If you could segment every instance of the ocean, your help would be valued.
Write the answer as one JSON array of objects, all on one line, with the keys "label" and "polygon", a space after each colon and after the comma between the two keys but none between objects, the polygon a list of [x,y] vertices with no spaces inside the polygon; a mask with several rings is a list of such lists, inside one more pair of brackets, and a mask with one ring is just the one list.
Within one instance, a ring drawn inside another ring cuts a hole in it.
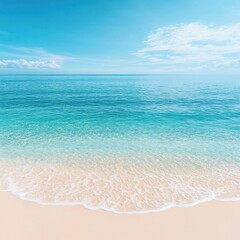
[{"label": "ocean", "polygon": [[0,75],[0,191],[9,191],[21,198],[48,205],[81,205],[91,209],[102,209],[120,213],[141,213],[163,210],[172,207],[185,207],[194,205],[200,202],[212,200],[235,201],[240,200],[240,81],[239,76],[230,75],[220,76],[204,75]]}]

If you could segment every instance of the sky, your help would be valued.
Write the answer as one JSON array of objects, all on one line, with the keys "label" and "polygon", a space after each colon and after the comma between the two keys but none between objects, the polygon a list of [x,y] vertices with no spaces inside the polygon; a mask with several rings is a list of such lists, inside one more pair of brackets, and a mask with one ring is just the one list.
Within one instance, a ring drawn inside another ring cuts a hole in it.
[{"label": "sky", "polygon": [[50,0],[0,0],[0,74],[17,73],[71,73],[88,74],[109,73],[113,74],[124,73],[205,73],[240,73],[240,0],[234,0]]}]

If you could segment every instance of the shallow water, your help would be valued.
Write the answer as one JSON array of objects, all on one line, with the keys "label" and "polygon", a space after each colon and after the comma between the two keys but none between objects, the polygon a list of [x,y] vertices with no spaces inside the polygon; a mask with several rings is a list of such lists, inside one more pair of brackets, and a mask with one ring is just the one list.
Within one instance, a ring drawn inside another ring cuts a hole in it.
[{"label": "shallow water", "polygon": [[0,190],[9,190],[23,198],[30,199],[45,204],[79,204],[96,209],[100,208],[118,212],[142,212],[159,210],[173,206],[185,206],[210,199],[233,200],[240,200],[240,82],[238,76],[142,75],[0,75]]}]

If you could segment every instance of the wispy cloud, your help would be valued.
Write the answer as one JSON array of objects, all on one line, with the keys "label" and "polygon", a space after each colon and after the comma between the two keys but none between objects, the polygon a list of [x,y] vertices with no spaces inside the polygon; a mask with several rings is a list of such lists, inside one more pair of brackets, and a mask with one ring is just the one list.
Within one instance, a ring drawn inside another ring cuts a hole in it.
[{"label": "wispy cloud", "polygon": [[51,70],[56,69],[58,73],[112,73],[121,72],[121,68],[129,65],[129,61],[125,59],[114,59],[110,57],[93,57],[70,55],[61,55],[50,52],[42,48],[35,48],[23,47],[8,45],[0,44],[0,71],[8,72],[12,72],[16,70],[18,72],[28,72],[31,70],[33,70],[29,72],[48,72]]},{"label": "wispy cloud", "polygon": [[218,26],[210,26],[199,23],[187,23],[189,24],[184,24],[168,26],[157,29],[146,38],[145,47],[137,51],[136,55],[150,62],[163,66],[182,67],[186,66],[200,67],[206,68],[207,67],[233,67],[240,66],[240,23],[230,25]]},{"label": "wispy cloud", "polygon": [[61,61],[65,59],[66,57],[64,56],[51,53],[42,48],[33,48],[21,47],[11,46],[7,46],[7,47],[11,52],[12,54],[19,55],[19,54],[25,57],[25,58],[29,58],[36,59],[36,58],[41,59],[51,59],[57,61]]},{"label": "wispy cloud", "polygon": [[52,69],[59,68],[59,65],[53,60],[45,60],[31,61],[24,59],[18,59],[14,60],[0,60],[0,68],[9,68],[34,69]]},{"label": "wispy cloud", "polygon": [[67,58],[67,57],[51,53],[42,48],[33,48],[19,47],[1,44],[0,47],[0,68],[25,69],[53,69],[60,68],[61,66]]}]

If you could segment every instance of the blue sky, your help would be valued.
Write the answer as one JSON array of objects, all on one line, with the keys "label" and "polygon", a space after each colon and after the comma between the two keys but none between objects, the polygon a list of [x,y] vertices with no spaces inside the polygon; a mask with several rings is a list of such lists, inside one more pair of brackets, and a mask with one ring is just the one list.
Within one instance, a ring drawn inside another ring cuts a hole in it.
[{"label": "blue sky", "polygon": [[239,72],[240,62],[240,0],[234,0],[116,0],[17,0],[0,0],[0,73],[168,73],[217,72]]}]

